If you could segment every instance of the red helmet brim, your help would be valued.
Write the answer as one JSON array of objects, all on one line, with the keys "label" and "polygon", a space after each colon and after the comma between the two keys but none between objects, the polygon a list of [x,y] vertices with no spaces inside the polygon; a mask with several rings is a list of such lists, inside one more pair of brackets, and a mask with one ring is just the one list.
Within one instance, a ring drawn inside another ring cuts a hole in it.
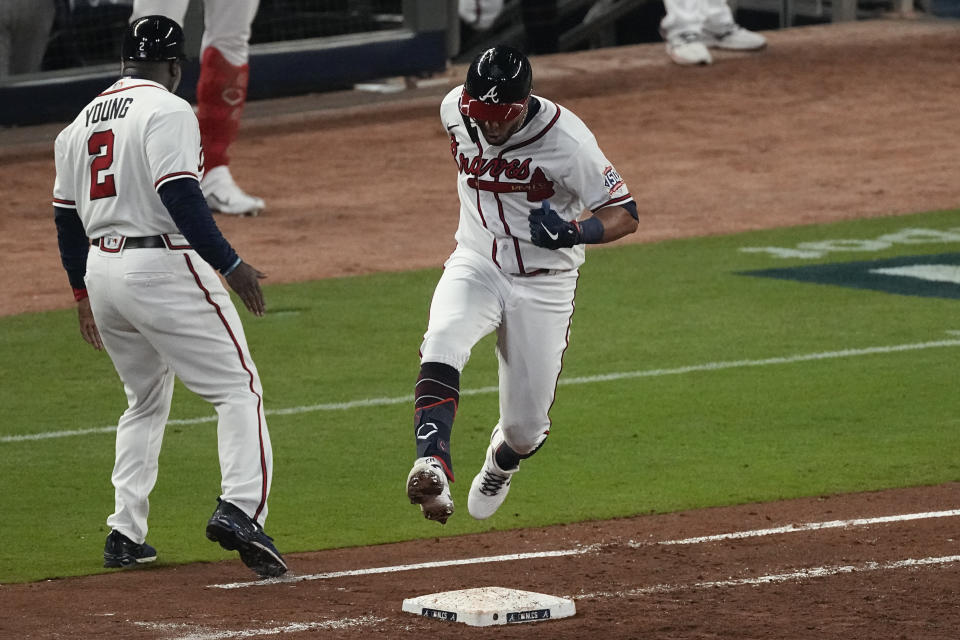
[{"label": "red helmet brim", "polygon": [[464,88],[461,94],[459,105],[460,113],[474,119],[484,121],[506,121],[513,120],[521,114],[528,101],[529,97],[521,102],[498,104],[486,103],[471,97]]}]

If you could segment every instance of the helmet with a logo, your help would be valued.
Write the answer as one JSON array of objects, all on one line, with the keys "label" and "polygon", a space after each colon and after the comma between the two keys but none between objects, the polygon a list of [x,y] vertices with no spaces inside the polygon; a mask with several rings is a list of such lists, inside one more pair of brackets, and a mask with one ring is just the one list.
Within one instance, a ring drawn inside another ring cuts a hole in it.
[{"label": "helmet with a logo", "polygon": [[469,66],[459,105],[461,113],[477,120],[509,121],[514,119],[521,114],[529,99],[532,83],[532,69],[529,61],[523,53],[509,46],[499,45],[482,51]]},{"label": "helmet with a logo", "polygon": [[180,25],[171,19],[160,15],[143,16],[132,22],[126,30],[121,47],[121,59],[131,61],[147,61],[156,62],[161,61],[181,60],[185,58],[184,45],[184,34]]}]

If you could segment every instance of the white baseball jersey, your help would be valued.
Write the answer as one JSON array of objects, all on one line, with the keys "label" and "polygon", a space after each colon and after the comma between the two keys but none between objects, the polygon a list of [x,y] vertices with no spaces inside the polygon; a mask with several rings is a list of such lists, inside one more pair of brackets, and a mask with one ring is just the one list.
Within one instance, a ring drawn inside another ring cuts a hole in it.
[{"label": "white baseball jersey", "polygon": [[514,134],[501,146],[489,146],[476,126],[477,141],[473,140],[458,106],[462,85],[447,93],[441,105],[441,120],[450,136],[452,154],[458,169],[458,190],[460,202],[460,223],[455,237],[459,245],[490,257],[504,273],[525,274],[539,269],[574,270],[584,261],[584,246],[555,250],[538,247],[530,242],[528,215],[545,200],[564,220],[576,220],[586,210],[595,211],[606,206],[619,205],[632,201],[627,186],[599,148],[593,134],[574,113],[539,96],[541,108],[526,125]]},{"label": "white baseball jersey", "polygon": [[157,193],[157,189],[169,180],[187,177],[199,180],[202,176],[203,164],[199,128],[196,117],[190,105],[158,83],[143,79],[122,78],[95,98],[57,137],[55,147],[57,177],[54,187],[54,204],[59,207],[76,208],[89,237],[119,236],[138,237],[180,233]]}]

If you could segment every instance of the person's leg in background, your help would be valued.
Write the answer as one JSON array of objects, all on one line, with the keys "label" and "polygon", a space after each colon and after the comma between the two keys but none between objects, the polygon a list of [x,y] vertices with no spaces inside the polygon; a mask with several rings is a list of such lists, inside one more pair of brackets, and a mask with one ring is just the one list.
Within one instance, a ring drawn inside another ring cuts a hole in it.
[{"label": "person's leg in background", "polygon": [[259,0],[204,0],[204,31],[201,47],[201,69],[197,87],[198,116],[205,156],[205,172],[202,187],[211,209],[225,214],[242,215],[257,215],[264,209],[265,203],[261,198],[247,194],[237,186],[229,169],[228,149],[237,137],[241,115],[246,102],[249,71],[249,42],[252,24],[257,12]]},{"label": "person's leg in background", "polygon": [[766,44],[766,38],[762,35],[741,27],[735,22],[733,14],[726,0],[704,0],[703,16],[704,20],[702,33],[704,43],[709,47],[729,50],[746,51],[762,49]]},{"label": "person's leg in background", "polygon": [[[240,119],[247,97],[249,46],[251,26],[259,5],[259,0],[204,0],[204,30],[201,45],[201,64],[196,93],[197,111],[205,159],[205,171],[201,186],[210,208],[216,212],[235,215],[258,215],[266,206],[262,199],[247,194],[238,187],[229,169],[228,149],[237,137]],[[147,15],[165,15],[182,25],[190,0],[134,0],[131,20]]]},{"label": "person's leg in background", "polygon": [[0,4],[0,79],[7,76],[40,71],[56,12],[54,0],[3,0]]},{"label": "person's leg in background", "polygon": [[712,63],[712,58],[703,40],[702,30],[704,17],[703,10],[704,0],[663,0],[666,13],[660,24],[660,32],[666,43],[666,51],[674,62],[681,65],[707,65]]},{"label": "person's leg in background", "polygon": [[463,24],[476,31],[484,31],[490,28],[499,16],[503,8],[503,0],[459,0],[458,7],[458,13]]}]

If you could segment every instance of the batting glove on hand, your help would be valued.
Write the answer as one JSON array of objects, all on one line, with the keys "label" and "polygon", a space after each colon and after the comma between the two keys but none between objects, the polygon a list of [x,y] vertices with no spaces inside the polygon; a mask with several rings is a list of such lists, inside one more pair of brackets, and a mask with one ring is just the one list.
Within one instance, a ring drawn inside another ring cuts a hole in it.
[{"label": "batting glove on hand", "polygon": [[549,206],[549,202],[545,200],[539,209],[531,209],[528,217],[531,235],[531,242],[537,246],[550,249],[569,248],[581,242],[581,234],[579,226],[576,221],[565,221]]}]

